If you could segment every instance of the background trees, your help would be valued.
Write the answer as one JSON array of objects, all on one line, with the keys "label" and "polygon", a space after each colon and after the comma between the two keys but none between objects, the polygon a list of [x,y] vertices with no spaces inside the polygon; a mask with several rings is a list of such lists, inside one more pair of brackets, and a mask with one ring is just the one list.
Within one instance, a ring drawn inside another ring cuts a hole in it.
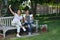
[{"label": "background trees", "polygon": [[[12,9],[16,12],[17,9],[19,9],[19,7],[22,4],[23,1],[27,1],[27,0],[0,0],[0,14],[7,16],[7,15],[11,15],[11,14],[7,14],[7,13],[10,13],[8,9],[8,5],[10,5],[11,4],[12,5]],[[36,14],[36,8],[38,3],[42,5],[46,4],[46,5],[49,4],[49,5],[57,5],[57,9],[58,9],[58,4],[60,4],[60,0],[31,0],[31,11],[33,14]],[[1,8],[1,6],[3,7]],[[3,12],[1,13],[1,11]],[[1,10],[2,9],[2,10]],[[57,10],[58,11],[58,10]],[[57,15],[57,14],[56,15]]]}]

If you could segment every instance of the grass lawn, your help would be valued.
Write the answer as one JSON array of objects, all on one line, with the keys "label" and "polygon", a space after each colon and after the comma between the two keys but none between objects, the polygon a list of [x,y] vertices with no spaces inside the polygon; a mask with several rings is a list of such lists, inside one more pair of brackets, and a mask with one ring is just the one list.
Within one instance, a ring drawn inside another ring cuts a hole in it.
[{"label": "grass lawn", "polygon": [[12,39],[12,38],[9,40],[60,40],[60,20],[46,20],[48,21],[43,21],[44,24],[45,22],[48,26],[48,29],[49,31],[45,33],[43,33],[41,34],[40,32],[40,35],[28,37],[23,37],[25,38],[21,37],[23,38],[18,38]]}]

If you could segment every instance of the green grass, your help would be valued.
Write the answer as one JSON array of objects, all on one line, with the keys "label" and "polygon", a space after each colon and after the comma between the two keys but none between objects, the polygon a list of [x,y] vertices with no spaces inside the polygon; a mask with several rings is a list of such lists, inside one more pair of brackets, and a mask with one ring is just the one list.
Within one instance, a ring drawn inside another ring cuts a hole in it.
[{"label": "green grass", "polygon": [[26,37],[22,38],[24,37],[20,38],[10,39],[11,40],[60,40],[60,20],[45,20],[47,21],[43,21],[43,23],[41,21],[40,25],[41,23],[44,24],[45,22],[48,26],[48,29],[49,31],[45,33],[40,33],[40,35],[30,37]]}]

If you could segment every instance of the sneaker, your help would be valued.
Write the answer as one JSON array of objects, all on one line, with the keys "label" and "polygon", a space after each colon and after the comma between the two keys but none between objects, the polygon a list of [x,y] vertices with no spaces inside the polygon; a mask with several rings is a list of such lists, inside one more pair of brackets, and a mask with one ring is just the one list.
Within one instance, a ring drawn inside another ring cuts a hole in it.
[{"label": "sneaker", "polygon": [[17,37],[21,37],[18,33],[17,36]]},{"label": "sneaker", "polygon": [[31,36],[31,32],[29,32],[28,35]]},{"label": "sneaker", "polygon": [[27,30],[23,27],[21,28],[25,31]]}]

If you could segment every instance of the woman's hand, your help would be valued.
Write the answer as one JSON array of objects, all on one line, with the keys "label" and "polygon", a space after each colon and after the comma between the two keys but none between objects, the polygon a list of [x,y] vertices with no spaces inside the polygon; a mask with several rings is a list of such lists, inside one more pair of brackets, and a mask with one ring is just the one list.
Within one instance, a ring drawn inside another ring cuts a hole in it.
[{"label": "woman's hand", "polygon": [[9,8],[11,8],[11,5],[9,5]]}]

